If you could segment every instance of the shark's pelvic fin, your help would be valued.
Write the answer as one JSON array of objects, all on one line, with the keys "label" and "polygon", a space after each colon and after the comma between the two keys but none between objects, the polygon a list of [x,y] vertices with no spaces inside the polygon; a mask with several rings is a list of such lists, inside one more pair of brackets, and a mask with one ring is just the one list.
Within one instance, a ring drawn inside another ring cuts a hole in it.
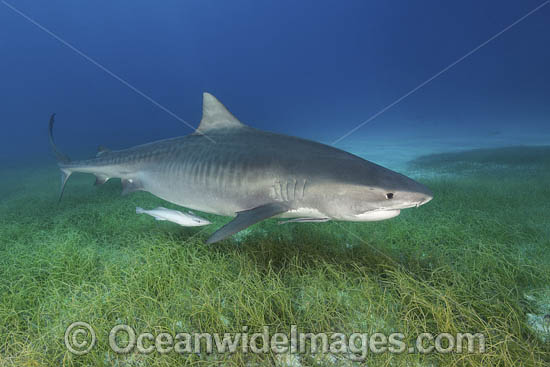
[{"label": "shark's pelvic fin", "polygon": [[218,230],[207,240],[207,244],[215,243],[228,237],[254,224],[271,217],[285,212],[289,209],[288,204],[276,202],[262,205],[258,207],[249,210],[238,212],[236,218]]},{"label": "shark's pelvic fin", "polygon": [[210,130],[233,128],[241,128],[246,126],[239,121],[217,98],[210,94],[205,92],[203,95],[203,112],[201,121],[195,133],[200,134],[207,134]]},{"label": "shark's pelvic fin", "polygon": [[109,180],[109,177],[100,174],[96,174],[96,180],[94,184],[95,185],[101,185],[105,183]]},{"label": "shark's pelvic fin", "polygon": [[123,187],[122,194],[123,196],[133,192],[143,190],[143,186],[139,180],[135,179],[123,179],[122,181],[121,179],[122,187]]}]

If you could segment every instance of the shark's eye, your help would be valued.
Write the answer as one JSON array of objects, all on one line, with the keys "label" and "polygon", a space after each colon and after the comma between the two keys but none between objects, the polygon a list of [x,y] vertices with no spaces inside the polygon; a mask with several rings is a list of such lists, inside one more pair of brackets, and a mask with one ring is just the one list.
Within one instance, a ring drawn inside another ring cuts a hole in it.
[{"label": "shark's eye", "polygon": [[394,195],[393,193],[387,193],[386,196],[387,199],[392,199]]}]

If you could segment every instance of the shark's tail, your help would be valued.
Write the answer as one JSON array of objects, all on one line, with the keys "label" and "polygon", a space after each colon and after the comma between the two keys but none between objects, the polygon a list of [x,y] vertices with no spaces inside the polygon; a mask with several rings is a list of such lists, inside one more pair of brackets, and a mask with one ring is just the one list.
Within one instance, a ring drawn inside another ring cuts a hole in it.
[{"label": "shark's tail", "polygon": [[61,171],[61,186],[59,198],[60,202],[64,191],[65,185],[68,179],[72,172],[71,170],[66,167],[71,161],[69,157],[58,149],[54,141],[53,134],[53,128],[55,120],[55,113],[53,113],[50,118],[49,125],[49,136],[50,144],[56,157],[58,162],[58,166],[60,167]]}]

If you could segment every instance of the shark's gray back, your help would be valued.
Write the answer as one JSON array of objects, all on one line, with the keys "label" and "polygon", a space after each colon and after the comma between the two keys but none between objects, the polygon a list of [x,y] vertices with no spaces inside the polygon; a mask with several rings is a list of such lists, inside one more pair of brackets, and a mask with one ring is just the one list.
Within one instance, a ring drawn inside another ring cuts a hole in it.
[{"label": "shark's gray back", "polygon": [[293,137],[266,132],[245,127],[237,129],[220,130],[207,136],[199,134],[147,144],[124,151],[110,153],[103,159],[110,159],[132,168],[127,170],[141,185],[142,189],[171,202],[190,208],[222,215],[233,215],[237,212],[275,201],[284,201],[298,204],[305,199],[310,188],[315,184],[315,180],[327,180],[331,178],[319,176],[319,172],[326,172],[327,166],[334,166],[332,172],[336,178],[351,171],[343,166],[353,164],[364,166],[364,161],[345,152],[313,142]]},{"label": "shark's gray back", "polygon": [[[71,163],[76,171],[86,171],[109,178],[117,177],[122,179],[127,192],[139,190],[147,191],[170,202],[193,209],[221,215],[233,215],[237,212],[275,201],[283,201],[299,207],[306,200],[309,194],[317,185],[335,180],[344,180],[350,184],[362,185],[366,183],[376,186],[378,181],[384,179],[384,168],[338,149],[305,139],[267,132],[244,126],[238,128],[218,129],[205,135],[199,133],[153,142],[123,150],[106,152],[94,159]],[[376,169],[376,174],[368,174]]]}]

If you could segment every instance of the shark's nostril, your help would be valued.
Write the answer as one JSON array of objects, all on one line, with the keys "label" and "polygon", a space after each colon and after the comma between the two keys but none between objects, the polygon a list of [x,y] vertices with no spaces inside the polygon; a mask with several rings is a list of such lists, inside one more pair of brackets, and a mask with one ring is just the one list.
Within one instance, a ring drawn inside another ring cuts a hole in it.
[{"label": "shark's nostril", "polygon": [[392,199],[394,195],[393,193],[387,193],[386,196],[387,199]]}]

